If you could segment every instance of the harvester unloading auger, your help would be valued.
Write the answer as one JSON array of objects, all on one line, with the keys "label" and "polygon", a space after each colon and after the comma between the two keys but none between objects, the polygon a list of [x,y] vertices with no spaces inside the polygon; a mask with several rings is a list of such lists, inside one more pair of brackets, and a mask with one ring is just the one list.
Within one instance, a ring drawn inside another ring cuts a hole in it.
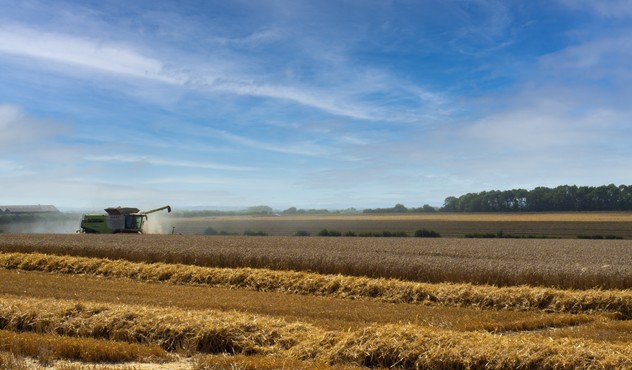
[{"label": "harvester unloading auger", "polygon": [[84,214],[81,223],[81,229],[77,232],[86,233],[106,234],[115,233],[142,233],[143,224],[148,219],[147,215],[156,212],[166,210],[171,213],[171,208],[169,205],[143,212],[136,208],[128,207],[106,208],[107,215],[99,214]]}]

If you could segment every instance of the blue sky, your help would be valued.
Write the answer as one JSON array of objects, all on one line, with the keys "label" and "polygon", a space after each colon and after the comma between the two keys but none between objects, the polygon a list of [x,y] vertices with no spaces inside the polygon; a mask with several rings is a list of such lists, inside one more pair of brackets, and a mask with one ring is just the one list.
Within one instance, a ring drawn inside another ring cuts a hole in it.
[{"label": "blue sky", "polygon": [[54,204],[61,207],[96,209],[120,205],[151,207],[169,203],[176,207],[245,207],[264,204],[277,208],[350,208],[439,205],[448,196],[493,189],[532,188],[538,186],[632,184],[632,137],[632,1],[617,0],[489,1],[382,1],[364,0],[330,1],[272,0],[244,1],[10,1],[0,0],[0,204]]}]

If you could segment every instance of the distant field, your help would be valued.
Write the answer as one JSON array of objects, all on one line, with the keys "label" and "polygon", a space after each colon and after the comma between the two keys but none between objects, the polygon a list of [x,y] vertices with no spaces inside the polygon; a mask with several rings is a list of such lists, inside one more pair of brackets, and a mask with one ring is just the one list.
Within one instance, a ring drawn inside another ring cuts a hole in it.
[{"label": "distant field", "polygon": [[593,212],[586,213],[485,213],[477,214],[447,213],[425,214],[335,215],[304,215],[255,217],[251,216],[236,216],[189,218],[162,218],[163,232],[168,233],[175,227],[175,232],[186,234],[202,234],[209,226],[218,231],[242,234],[245,230],[262,231],[272,235],[293,235],[298,231],[307,231],[313,235],[324,229],[332,229],[342,232],[351,231],[355,232],[382,231],[404,231],[412,234],[417,229],[433,229],[445,237],[461,237],[469,233],[495,233],[499,231],[513,235],[524,236],[535,235],[556,238],[576,238],[581,234],[613,235],[632,240],[632,212]]}]

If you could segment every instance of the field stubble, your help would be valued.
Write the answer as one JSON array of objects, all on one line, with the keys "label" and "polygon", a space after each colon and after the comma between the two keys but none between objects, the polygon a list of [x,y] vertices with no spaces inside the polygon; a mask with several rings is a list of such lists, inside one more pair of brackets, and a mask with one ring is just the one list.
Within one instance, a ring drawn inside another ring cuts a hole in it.
[{"label": "field stubble", "polygon": [[0,255],[0,266],[7,269],[16,269],[125,278],[154,282],[168,282],[178,284],[200,284],[206,286],[247,289],[259,291],[312,295],[353,299],[373,299],[394,303],[427,303],[443,305],[503,309],[530,310],[567,313],[610,312],[624,319],[632,318],[632,291],[612,290],[565,290],[527,286],[503,287],[451,283],[435,284],[410,282],[391,279],[376,279],[338,275],[326,275],[308,272],[279,271],[247,268],[212,268],[186,265],[155,263],[151,264],[80,257],[52,256],[37,254],[10,253]]},{"label": "field stubble", "polygon": [[494,369],[509,368],[632,368],[632,348],[628,345],[566,338],[544,341],[540,337],[519,333],[507,336],[478,332],[462,332],[402,324],[370,325],[357,331],[341,332],[325,331],[309,324],[289,323],[279,319],[233,312],[211,311],[196,311],[113,304],[108,305],[71,301],[4,296],[0,303],[0,328],[20,332],[24,331],[84,338],[110,339],[135,343],[158,345],[166,350],[184,353],[229,353],[251,355],[283,356],[303,360],[324,362],[328,364],[352,364],[373,367],[390,367],[439,369],[459,367]]},{"label": "field stubble", "polygon": [[[185,354],[210,354],[196,359],[195,369],[220,368],[225,365],[264,369],[256,364],[274,367],[280,358],[291,358],[297,369],[332,365],[409,368],[526,368],[615,368],[632,369],[629,321],[615,320],[632,318],[631,241],[551,240],[492,240],[381,238],[220,237],[166,235],[4,235],[0,235],[0,263],[6,270],[0,276],[24,284],[0,296],[0,328],[22,334],[9,338],[11,343],[47,341],[49,336],[81,340],[113,341],[144,346],[159,346],[163,350]],[[433,307],[446,311],[436,317],[454,321],[450,325],[426,319],[394,321],[397,316],[383,319],[361,319],[339,331],[337,319],[316,319],[319,304],[368,306],[391,303],[401,310],[405,302],[430,304],[421,316],[431,314]],[[158,287],[176,298],[190,289],[225,289],[253,302],[211,311],[174,303],[158,303],[133,292],[146,289],[157,293]],[[284,314],[271,312],[259,315],[261,295],[266,293],[269,300],[310,302],[314,319],[307,319],[309,310],[292,315],[286,306]],[[97,302],[71,286],[78,280],[104,301]],[[105,293],[111,285],[129,286],[128,304],[123,295]],[[450,311],[469,310],[469,324],[449,317]],[[14,357],[0,356],[0,361],[16,362]],[[239,355],[227,360],[214,354]],[[68,290],[57,295],[53,289]],[[607,290],[591,290],[595,285]],[[24,270],[53,272],[47,274]]]}]

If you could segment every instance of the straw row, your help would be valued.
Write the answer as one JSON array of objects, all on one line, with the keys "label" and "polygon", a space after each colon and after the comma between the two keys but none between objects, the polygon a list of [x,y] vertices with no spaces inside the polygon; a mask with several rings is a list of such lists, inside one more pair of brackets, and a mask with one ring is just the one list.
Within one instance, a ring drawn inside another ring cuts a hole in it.
[{"label": "straw row", "polygon": [[136,343],[159,344],[163,349],[208,353],[260,354],[289,357],[301,360],[312,360],[334,364],[353,364],[374,367],[391,367],[441,369],[451,368],[490,369],[512,368],[531,369],[613,368],[632,369],[632,347],[626,344],[601,343],[588,340],[568,339],[544,340],[540,337],[527,334],[497,335],[481,332],[460,332],[410,325],[374,325],[352,332],[328,332],[308,324],[295,323],[289,324],[279,319],[233,312],[209,311],[187,311],[173,308],[163,309],[141,306],[108,304],[14,297],[0,298],[0,329],[16,331],[28,331],[60,335],[121,340]]},{"label": "straw row", "polygon": [[[53,360],[62,359],[76,360],[87,362],[110,362],[133,361],[164,361],[169,360],[171,356],[159,347],[116,341],[107,341],[90,338],[76,338],[64,336],[26,332],[19,333],[0,330],[0,337],[1,349],[12,353],[35,358],[43,365],[49,365]],[[0,369],[4,368],[0,362]]]},{"label": "straw row", "polygon": [[612,312],[624,319],[632,319],[632,290],[565,290],[525,286],[507,287],[447,283],[435,284],[409,282],[390,279],[376,279],[336,275],[326,275],[307,272],[278,271],[262,269],[240,268],[212,268],[187,265],[154,263],[150,264],[117,260],[37,254],[9,253],[0,254],[0,268],[73,274],[86,274],[99,276],[134,279],[141,281],[159,281],[172,283],[234,288],[356,299],[374,299],[397,303],[428,303],[455,306],[503,309],[532,310],[566,313]]}]

